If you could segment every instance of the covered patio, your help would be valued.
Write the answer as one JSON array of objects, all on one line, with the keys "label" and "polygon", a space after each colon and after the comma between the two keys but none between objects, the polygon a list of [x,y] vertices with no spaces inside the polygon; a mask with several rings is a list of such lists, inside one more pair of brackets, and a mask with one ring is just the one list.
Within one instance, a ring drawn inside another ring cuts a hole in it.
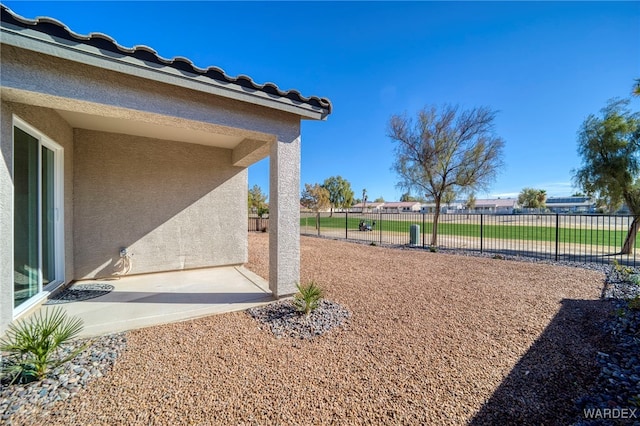
[{"label": "covered patio", "polygon": [[69,315],[83,319],[84,327],[80,337],[88,337],[172,322],[178,322],[203,316],[241,310],[273,301],[273,297],[268,287],[268,282],[242,266],[229,266],[185,271],[176,271],[124,277],[120,279],[82,280],[52,298],[39,309],[45,311],[60,307]]},{"label": "covered patio", "polygon": [[[161,312],[170,312],[169,306],[187,305],[195,312],[189,290],[168,289],[172,286],[189,285],[190,280],[166,281],[167,287],[158,288],[159,296],[153,296],[158,273],[228,267],[237,267],[247,262],[248,166],[269,156],[270,165],[270,271],[269,292],[276,298],[293,294],[299,278],[299,207],[301,120],[324,120],[331,112],[331,103],[323,98],[303,96],[295,90],[280,90],[274,83],[259,84],[246,76],[231,77],[216,67],[200,68],[184,57],[164,59],[148,46],[123,47],[105,33],[78,34],[53,18],[25,19],[1,4],[1,40],[0,203],[0,330],[1,334],[11,322],[26,315],[60,290],[76,281],[120,278],[121,282],[140,282],[139,297],[133,297],[130,289],[113,292],[123,300],[151,300],[145,312],[133,310],[130,316],[145,315],[157,301]],[[209,280],[210,289],[202,289],[203,294],[221,293],[217,280]],[[225,283],[228,294],[220,300],[245,292]],[[112,320],[106,310],[102,316],[106,323]],[[241,278],[228,283],[242,283]]]}]

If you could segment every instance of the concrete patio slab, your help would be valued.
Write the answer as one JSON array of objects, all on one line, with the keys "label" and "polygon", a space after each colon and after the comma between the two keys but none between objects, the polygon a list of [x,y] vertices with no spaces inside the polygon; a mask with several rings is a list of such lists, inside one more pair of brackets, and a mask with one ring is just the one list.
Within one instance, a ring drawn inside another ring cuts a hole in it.
[{"label": "concrete patio slab", "polygon": [[48,310],[58,306],[64,308],[68,315],[79,317],[84,321],[84,328],[81,336],[93,336],[173,322],[186,320],[209,315],[246,309],[250,307],[270,302],[274,300],[267,281],[241,266],[231,266],[130,276],[114,279],[90,280],[77,281],[73,284],[91,284],[100,283],[115,286],[112,291],[102,296],[87,300],[52,305],[47,303],[38,309]]}]

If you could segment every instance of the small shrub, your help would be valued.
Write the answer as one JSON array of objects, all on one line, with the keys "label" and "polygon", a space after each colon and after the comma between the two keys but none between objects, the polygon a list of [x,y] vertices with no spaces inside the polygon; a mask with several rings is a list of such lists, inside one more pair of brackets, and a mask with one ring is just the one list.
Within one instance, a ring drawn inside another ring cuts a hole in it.
[{"label": "small shrub", "polygon": [[640,286],[640,274],[630,274],[628,278],[629,281],[634,284]]},{"label": "small shrub", "polygon": [[493,259],[502,260],[504,260],[504,256],[500,255],[501,254],[497,254],[493,256]]},{"label": "small shrub", "polygon": [[372,246],[377,246],[377,243],[374,241],[373,241],[369,244]]},{"label": "small shrub", "polygon": [[437,252],[437,247],[435,246],[430,246],[429,249],[430,252],[435,253]]},{"label": "small shrub", "polygon": [[633,272],[633,269],[630,267],[622,265],[615,259],[613,259],[612,264],[613,262],[614,269],[620,274],[621,274],[624,280],[627,281],[629,280],[630,276]]},{"label": "small shrub", "polygon": [[304,312],[304,314],[308,316],[312,311],[316,309],[323,295],[322,289],[312,280],[308,285],[302,286],[299,284],[297,285],[298,291],[293,300],[294,305],[299,312]]},{"label": "small shrub", "polygon": [[628,306],[629,308],[633,310],[640,310],[640,296],[636,296],[636,297],[630,300],[629,299]]},{"label": "small shrub", "polygon": [[50,370],[54,369],[72,359],[79,353],[88,347],[88,344],[78,347],[66,356],[60,357],[59,353],[61,348],[82,331],[83,323],[80,318],[69,318],[61,308],[57,308],[50,310],[40,311],[27,320],[10,325],[5,337],[0,342],[0,350],[6,353],[2,366],[2,375],[4,380],[8,380],[12,383],[26,383],[37,380],[42,380]]}]

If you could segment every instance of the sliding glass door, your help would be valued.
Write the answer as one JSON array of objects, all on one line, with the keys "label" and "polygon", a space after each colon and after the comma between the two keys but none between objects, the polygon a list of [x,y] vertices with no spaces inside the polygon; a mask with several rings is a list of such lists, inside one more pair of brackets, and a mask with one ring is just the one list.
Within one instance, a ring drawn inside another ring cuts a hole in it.
[{"label": "sliding glass door", "polygon": [[18,310],[29,305],[29,301],[42,292],[46,286],[62,282],[62,229],[60,221],[61,186],[61,148],[21,122],[16,122],[14,126],[14,285],[14,307]]}]

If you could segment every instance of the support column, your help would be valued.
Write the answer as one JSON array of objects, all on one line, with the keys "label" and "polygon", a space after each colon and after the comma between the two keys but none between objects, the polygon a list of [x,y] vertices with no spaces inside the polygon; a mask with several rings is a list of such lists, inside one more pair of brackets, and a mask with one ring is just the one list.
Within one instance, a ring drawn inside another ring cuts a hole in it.
[{"label": "support column", "polygon": [[300,137],[298,132],[297,136],[288,142],[279,140],[272,144],[270,152],[269,242],[269,285],[274,297],[279,298],[297,293],[296,285],[300,281],[300,207],[299,190],[300,184]]},{"label": "support column", "polygon": [[12,174],[13,157],[12,114],[5,104],[1,103],[2,112],[0,116],[0,215],[0,335],[4,332],[13,318],[13,267],[14,263],[13,254],[13,185]]}]

